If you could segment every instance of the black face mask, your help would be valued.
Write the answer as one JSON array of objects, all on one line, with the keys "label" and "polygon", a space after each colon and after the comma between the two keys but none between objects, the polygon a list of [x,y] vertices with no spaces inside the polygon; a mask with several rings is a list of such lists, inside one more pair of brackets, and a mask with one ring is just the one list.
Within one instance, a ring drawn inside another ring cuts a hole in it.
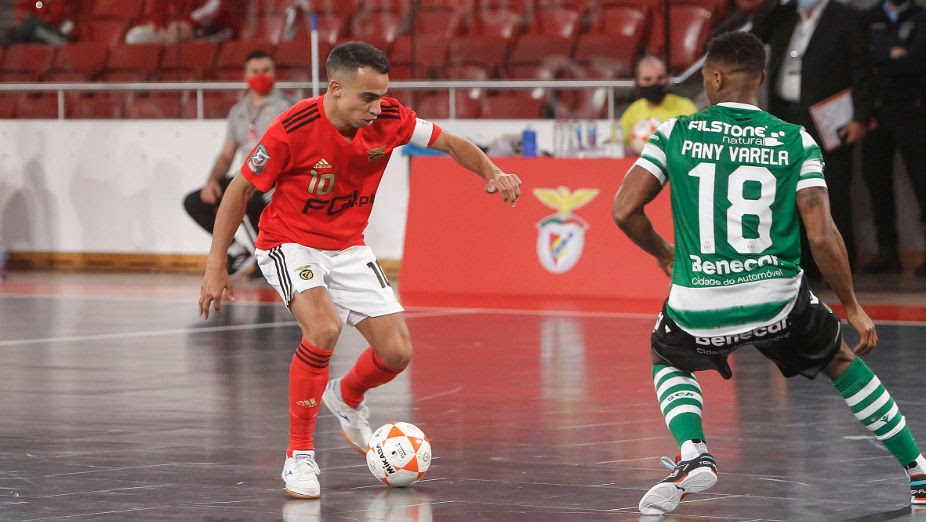
[{"label": "black face mask", "polygon": [[661,84],[653,84],[655,85],[642,86],[638,86],[637,89],[640,96],[652,104],[657,105],[661,103],[667,94],[666,86]]}]

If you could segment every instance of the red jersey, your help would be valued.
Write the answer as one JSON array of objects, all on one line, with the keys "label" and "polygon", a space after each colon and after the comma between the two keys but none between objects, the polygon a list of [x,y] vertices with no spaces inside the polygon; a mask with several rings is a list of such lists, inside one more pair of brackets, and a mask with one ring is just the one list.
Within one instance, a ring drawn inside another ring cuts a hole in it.
[{"label": "red jersey", "polygon": [[424,147],[430,146],[440,134],[440,128],[433,123],[416,118],[416,113],[392,98],[384,97],[381,101],[381,113],[371,126],[360,129],[349,143],[328,119],[323,109],[323,95],[300,101],[273,121],[241,169],[241,174],[259,190],[266,192],[276,184],[272,200],[262,213],[256,247],[267,250],[283,243],[295,243],[323,250],[342,250],[352,246],[364,244],[363,232],[367,225],[377,190],[392,152],[396,147],[409,143]]}]

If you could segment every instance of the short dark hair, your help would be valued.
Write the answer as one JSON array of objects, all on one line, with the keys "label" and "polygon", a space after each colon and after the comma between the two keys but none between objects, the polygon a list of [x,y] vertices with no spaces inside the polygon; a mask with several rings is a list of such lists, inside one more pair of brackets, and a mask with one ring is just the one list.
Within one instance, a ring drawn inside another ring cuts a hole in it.
[{"label": "short dark hair", "polygon": [[758,73],[764,70],[766,57],[765,48],[761,40],[751,33],[739,31],[733,31],[720,34],[709,41],[707,45],[707,53],[704,61],[711,63],[718,63],[749,71]]},{"label": "short dark hair", "polygon": [[383,52],[370,44],[360,41],[351,41],[339,45],[332,49],[326,61],[326,68],[329,78],[339,71],[354,71],[363,67],[369,67],[382,74],[387,74],[390,70],[389,60]]},{"label": "short dark hair", "polygon": [[247,54],[244,63],[246,63],[253,59],[269,58],[272,62],[274,60],[272,54],[271,54],[265,50],[261,49],[254,49]]}]

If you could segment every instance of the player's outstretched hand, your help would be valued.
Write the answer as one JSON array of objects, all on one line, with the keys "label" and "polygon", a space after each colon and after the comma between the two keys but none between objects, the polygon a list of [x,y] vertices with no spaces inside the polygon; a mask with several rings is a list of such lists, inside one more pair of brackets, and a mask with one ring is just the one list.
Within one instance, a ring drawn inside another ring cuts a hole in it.
[{"label": "player's outstretched hand", "polygon": [[220,311],[223,294],[227,291],[229,299],[233,301],[235,300],[232,282],[230,277],[224,269],[210,270],[207,267],[201,287],[201,294],[199,300],[199,315],[204,319],[208,319],[211,305],[214,308],[217,315]]},{"label": "player's outstretched hand", "polygon": [[498,173],[494,179],[488,181],[485,186],[485,192],[491,194],[499,192],[505,202],[509,202],[513,208],[521,193],[521,181],[516,174]]},{"label": "player's outstretched hand", "polygon": [[860,335],[859,343],[853,348],[853,352],[857,355],[864,356],[873,350],[877,344],[878,339],[874,323],[865,311],[860,307],[852,312],[847,312],[847,319],[849,323]]}]

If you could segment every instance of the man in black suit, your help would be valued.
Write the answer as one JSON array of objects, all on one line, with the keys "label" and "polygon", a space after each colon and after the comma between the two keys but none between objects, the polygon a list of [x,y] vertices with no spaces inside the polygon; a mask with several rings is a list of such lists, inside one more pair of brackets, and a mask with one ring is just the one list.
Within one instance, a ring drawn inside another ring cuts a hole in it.
[{"label": "man in black suit", "polygon": [[[926,11],[912,0],[882,0],[868,11],[869,32],[871,40],[870,56],[876,83],[875,112],[876,128],[867,134],[862,144],[864,177],[874,205],[873,216],[879,247],[879,255],[861,271],[870,273],[893,272],[901,271],[894,190],[894,154],[899,150],[913,189],[921,208],[926,208]],[[924,275],[925,264],[917,271]]]},{"label": "man in black suit", "polygon": [[[855,261],[850,192],[850,182],[852,171],[853,145],[864,137],[868,123],[872,116],[873,82],[868,56],[868,38],[861,13],[851,7],[833,0],[767,0],[755,15],[753,32],[770,46],[768,93],[768,111],[786,121],[803,125],[818,143],[824,143],[811,118],[810,107],[846,89],[851,89],[853,108],[852,120],[839,131],[841,146],[823,152],[832,216],[845,241],[851,264]],[[810,277],[819,277],[804,235],[802,234],[802,265]]]}]

